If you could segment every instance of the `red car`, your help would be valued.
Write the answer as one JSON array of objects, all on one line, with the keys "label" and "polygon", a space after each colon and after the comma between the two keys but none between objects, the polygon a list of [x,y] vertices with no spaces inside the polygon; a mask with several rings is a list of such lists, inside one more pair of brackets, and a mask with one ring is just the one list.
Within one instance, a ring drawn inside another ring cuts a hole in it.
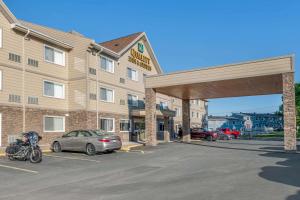
[{"label": "red car", "polygon": [[191,129],[191,139],[205,139],[209,141],[216,141],[218,137],[218,134],[216,132],[210,131],[205,130],[201,128],[195,128]]},{"label": "red car", "polygon": [[233,135],[236,140],[240,134],[240,131],[234,130],[232,130],[228,128],[224,128],[220,130],[225,134],[229,135]]}]

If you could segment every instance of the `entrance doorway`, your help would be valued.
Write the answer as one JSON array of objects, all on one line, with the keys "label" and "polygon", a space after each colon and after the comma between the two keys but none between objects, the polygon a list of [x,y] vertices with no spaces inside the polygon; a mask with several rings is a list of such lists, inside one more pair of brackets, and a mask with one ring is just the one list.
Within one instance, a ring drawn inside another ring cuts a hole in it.
[{"label": "entrance doorway", "polygon": [[131,134],[130,141],[137,142],[141,142],[145,141],[145,123],[146,122],[138,120],[140,121],[134,121],[133,124],[133,132]]}]

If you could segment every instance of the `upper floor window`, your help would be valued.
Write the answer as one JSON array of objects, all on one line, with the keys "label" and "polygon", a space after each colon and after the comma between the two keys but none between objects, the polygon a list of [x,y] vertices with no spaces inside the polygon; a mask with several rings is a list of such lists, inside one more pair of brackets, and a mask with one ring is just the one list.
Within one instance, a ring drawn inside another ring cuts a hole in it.
[{"label": "upper floor window", "polygon": [[100,64],[102,66],[100,66],[102,70],[112,73],[114,73],[114,64],[113,60],[109,59],[105,57],[102,57],[101,55],[100,60],[101,61]]},{"label": "upper floor window", "polygon": [[64,97],[64,84],[56,83],[49,81],[44,81],[44,95],[47,96],[52,97],[59,98],[63,99]]},{"label": "upper floor window", "polygon": [[138,96],[130,94],[128,94],[128,105],[137,107],[138,105]]},{"label": "upper floor window", "polygon": [[127,77],[131,80],[138,81],[138,72],[135,70],[131,68],[127,68]]},{"label": "upper floor window", "polygon": [[52,47],[46,46],[45,47],[45,59],[48,63],[49,62],[60,65],[65,66],[65,52],[62,51]]},{"label": "upper floor window", "polygon": [[114,102],[114,91],[110,89],[104,88],[100,88],[100,100],[107,102]]},{"label": "upper floor window", "polygon": [[3,38],[2,37],[3,33],[2,32],[2,28],[0,28],[0,48],[2,48],[2,44]]}]

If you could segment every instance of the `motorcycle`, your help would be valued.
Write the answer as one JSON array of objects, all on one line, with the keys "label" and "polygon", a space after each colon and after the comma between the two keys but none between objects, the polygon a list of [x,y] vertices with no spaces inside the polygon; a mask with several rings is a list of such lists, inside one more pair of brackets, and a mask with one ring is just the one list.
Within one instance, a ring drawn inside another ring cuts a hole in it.
[{"label": "motorcycle", "polygon": [[38,143],[42,138],[36,132],[32,131],[25,133],[23,133],[23,140],[17,139],[17,141],[9,145],[6,149],[6,156],[7,156],[9,160],[20,160],[24,161],[28,160],[32,163],[40,163],[42,160],[42,152],[39,146],[38,147]]}]

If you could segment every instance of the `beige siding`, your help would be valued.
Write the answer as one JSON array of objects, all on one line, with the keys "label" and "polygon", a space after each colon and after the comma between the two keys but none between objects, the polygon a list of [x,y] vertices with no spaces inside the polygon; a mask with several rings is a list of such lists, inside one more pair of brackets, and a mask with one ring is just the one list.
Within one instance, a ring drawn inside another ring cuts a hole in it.
[{"label": "beige siding", "polygon": [[[105,72],[100,67],[100,59],[98,55],[93,55],[88,50],[92,41],[91,39],[63,32],[46,27],[40,26],[25,22],[21,22],[23,25],[43,33],[48,34],[52,37],[70,44],[75,48],[68,50],[52,45],[39,39],[32,37],[28,40],[24,40],[24,52],[22,48],[24,34],[14,31],[4,16],[0,13],[0,26],[3,30],[3,48],[0,49],[0,69],[3,74],[3,87],[0,93],[0,104],[12,104],[21,106],[24,101],[27,107],[32,107],[68,111],[81,110],[96,111],[98,106],[98,111],[102,113],[112,113],[127,116],[130,111],[127,100],[127,95],[132,94],[138,96],[139,101],[144,101],[145,93],[144,74],[148,76],[159,74],[154,60],[150,60],[151,72],[145,69],[128,61],[130,53],[130,49],[118,59],[102,54],[114,61],[114,73]],[[65,88],[65,99],[60,99],[43,96],[43,81],[46,80],[64,84]],[[56,48],[65,52],[65,67],[44,61],[44,51],[45,45]],[[114,102],[104,102],[90,99],[90,93],[95,94],[99,97],[99,87],[109,88],[114,90]],[[173,102],[174,98],[161,94],[157,94],[157,105],[161,102],[166,102],[169,108],[181,107],[181,100],[177,99]],[[134,81],[127,78],[127,67],[134,69],[138,72],[138,81]],[[22,63],[13,62],[8,60],[8,56],[9,52],[14,53],[21,56]],[[8,102],[9,93],[21,96],[21,103],[14,103]],[[137,42],[144,44],[144,55],[151,58],[149,47],[144,38]],[[27,104],[28,96],[38,97],[38,105]],[[39,67],[28,66],[27,62],[28,57],[38,61]],[[24,75],[25,84],[24,99],[23,98],[22,88],[23,66],[25,70]],[[93,68],[97,70],[97,75],[89,74],[89,68]],[[198,107],[193,107],[192,110],[199,111],[203,111],[203,109]],[[131,48],[138,50],[136,42]],[[120,83],[120,78],[124,79],[126,83]],[[121,99],[125,101],[125,105],[120,104]],[[176,120],[181,121],[180,116]]]}]

